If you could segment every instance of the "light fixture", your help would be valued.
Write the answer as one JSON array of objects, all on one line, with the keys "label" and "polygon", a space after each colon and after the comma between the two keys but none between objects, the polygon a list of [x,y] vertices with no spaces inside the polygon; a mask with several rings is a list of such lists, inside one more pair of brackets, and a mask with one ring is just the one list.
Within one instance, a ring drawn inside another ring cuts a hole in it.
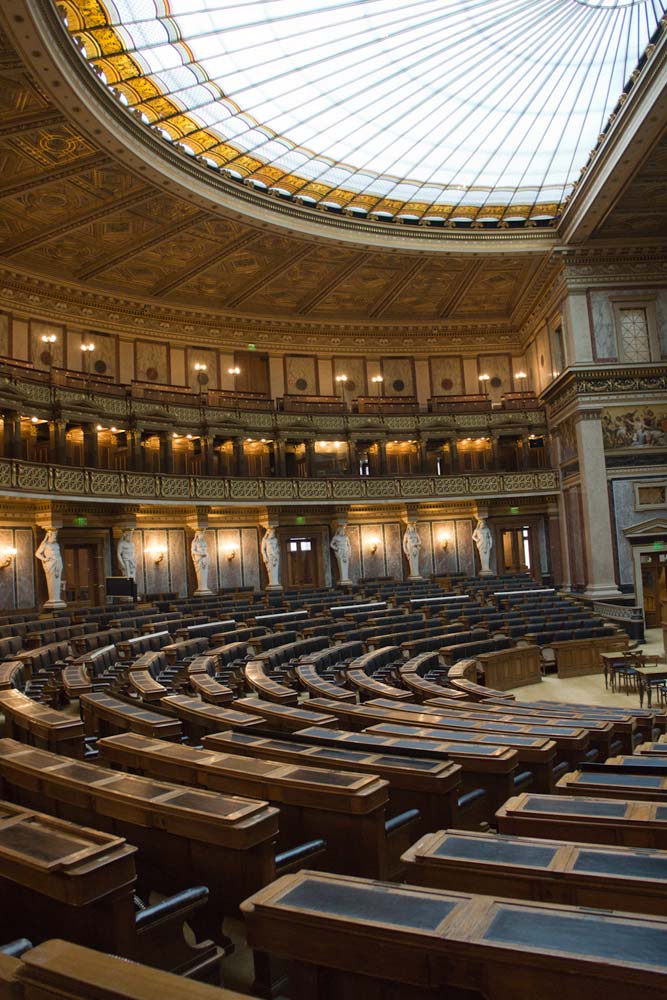
[{"label": "light fixture", "polygon": [[153,560],[156,566],[163,562],[165,556],[167,552],[166,547],[162,546],[157,546],[149,550],[148,554]]},{"label": "light fixture", "polygon": [[369,539],[369,548],[370,554],[375,555],[377,551],[378,547],[380,543],[379,539],[375,538]]},{"label": "light fixture", "polygon": [[335,377],[335,381],[339,383],[346,383],[349,377],[345,374],[340,374]]},{"label": "light fixture", "polygon": [[198,372],[203,372],[207,371],[207,364],[205,363],[196,362],[194,365],[194,370]]},{"label": "light fixture", "polygon": [[99,432],[103,430],[104,429],[102,425],[101,424],[97,424],[96,429]]},{"label": "light fixture", "polygon": [[228,562],[232,562],[236,556],[236,549],[234,546],[230,546],[226,552],[226,558]]},{"label": "light fixture", "polygon": [[10,566],[17,554],[17,549],[14,547],[5,547],[2,551],[2,562],[0,562],[0,568],[7,568]]},{"label": "light fixture", "polygon": [[35,416],[30,417],[31,423],[36,424],[39,422],[39,418]]},{"label": "light fixture", "polygon": [[371,382],[376,384],[381,383],[384,381],[383,376],[381,375],[376,375],[371,378]]},{"label": "light fixture", "polygon": [[95,345],[91,341],[87,343],[81,344],[81,351],[85,353],[92,353],[95,349]]},{"label": "light fixture", "polygon": [[527,378],[527,373],[523,371],[520,371],[515,373],[515,379],[519,380],[523,380]]},{"label": "light fixture", "polygon": [[228,368],[228,374],[235,376],[240,375],[241,371],[240,367],[236,366]]},{"label": "light fixture", "polygon": [[52,344],[56,342],[57,338],[55,334],[49,335],[42,335],[41,338],[42,343],[47,344]]},{"label": "light fixture", "polygon": [[439,543],[442,549],[446,552],[448,548],[449,542],[449,536],[444,533],[439,536]]}]

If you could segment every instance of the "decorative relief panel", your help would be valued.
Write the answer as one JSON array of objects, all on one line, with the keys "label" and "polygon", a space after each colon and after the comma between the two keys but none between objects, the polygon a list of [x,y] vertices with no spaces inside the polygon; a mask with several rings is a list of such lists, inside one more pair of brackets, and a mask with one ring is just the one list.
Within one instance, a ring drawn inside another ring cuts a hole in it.
[{"label": "decorative relief panel", "polygon": [[414,363],[412,357],[388,357],[381,360],[382,373],[383,377],[382,390],[385,396],[415,396]]},{"label": "decorative relief panel", "polygon": [[318,395],[319,389],[317,366],[317,357],[308,355],[284,355],[285,389],[287,395]]},{"label": "decorative relief panel", "polygon": [[138,381],[142,381],[165,384],[170,384],[169,355],[169,346],[167,342],[144,341],[138,339],[135,343],[135,377]]},{"label": "decorative relief panel", "polygon": [[358,356],[347,356],[333,358],[334,393],[338,384],[335,381],[335,376],[343,374],[347,375],[347,380],[345,387],[347,400],[360,396],[368,395],[369,389],[367,381],[366,363],[365,358]]},{"label": "decorative relief panel", "polygon": [[465,389],[462,356],[433,356],[429,359],[430,375],[430,391],[433,396],[443,396],[465,394]]}]

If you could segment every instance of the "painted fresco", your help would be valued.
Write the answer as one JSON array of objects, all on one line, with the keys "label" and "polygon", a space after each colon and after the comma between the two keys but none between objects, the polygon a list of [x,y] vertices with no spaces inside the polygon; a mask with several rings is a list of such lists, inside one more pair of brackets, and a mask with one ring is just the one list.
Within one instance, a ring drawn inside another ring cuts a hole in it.
[{"label": "painted fresco", "polygon": [[620,407],[603,410],[601,419],[604,444],[606,450],[634,447],[667,447],[667,406],[645,406],[631,409]]}]

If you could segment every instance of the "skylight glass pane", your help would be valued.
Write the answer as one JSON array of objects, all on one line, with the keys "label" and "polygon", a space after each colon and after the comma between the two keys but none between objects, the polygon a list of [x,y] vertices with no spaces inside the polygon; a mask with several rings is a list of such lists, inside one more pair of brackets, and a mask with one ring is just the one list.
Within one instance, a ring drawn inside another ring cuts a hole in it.
[{"label": "skylight glass pane", "polygon": [[[173,101],[174,111],[191,110],[192,149],[207,150],[228,139],[259,163],[294,172],[289,187],[298,189],[299,178],[352,193],[424,204],[480,206],[509,203],[530,205],[546,198],[559,203],[570,191],[667,7],[667,0],[285,0],[235,0],[118,0],[99,4],[108,16],[108,27],[77,31],[89,54],[104,72],[106,55],[118,73],[117,40],[131,57],[121,64],[129,87],[142,71]],[[150,118],[154,128],[168,128],[168,121]],[[81,0],[81,14],[85,24],[87,5]],[[132,105],[132,92],[123,92]]]}]

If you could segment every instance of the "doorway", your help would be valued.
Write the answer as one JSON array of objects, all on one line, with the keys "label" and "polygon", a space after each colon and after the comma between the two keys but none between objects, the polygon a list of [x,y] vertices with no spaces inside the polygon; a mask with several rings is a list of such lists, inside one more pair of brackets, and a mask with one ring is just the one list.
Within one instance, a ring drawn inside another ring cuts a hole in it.
[{"label": "doorway", "polygon": [[641,553],[641,568],[645,622],[647,628],[660,628],[662,602],[667,601],[667,552],[659,553]]},{"label": "doorway", "polygon": [[534,551],[533,527],[529,525],[524,525],[520,527],[500,528],[500,535],[499,560],[498,573],[505,574],[529,573],[535,577],[538,567]]},{"label": "doorway", "polygon": [[287,567],[287,587],[292,588],[314,588],[322,586],[319,553],[319,538],[315,536],[288,537],[286,541]]},{"label": "doorway", "polygon": [[63,529],[59,532],[63,563],[63,599],[70,605],[102,605],[105,601],[105,584],[104,533],[95,531],[87,533]]}]

